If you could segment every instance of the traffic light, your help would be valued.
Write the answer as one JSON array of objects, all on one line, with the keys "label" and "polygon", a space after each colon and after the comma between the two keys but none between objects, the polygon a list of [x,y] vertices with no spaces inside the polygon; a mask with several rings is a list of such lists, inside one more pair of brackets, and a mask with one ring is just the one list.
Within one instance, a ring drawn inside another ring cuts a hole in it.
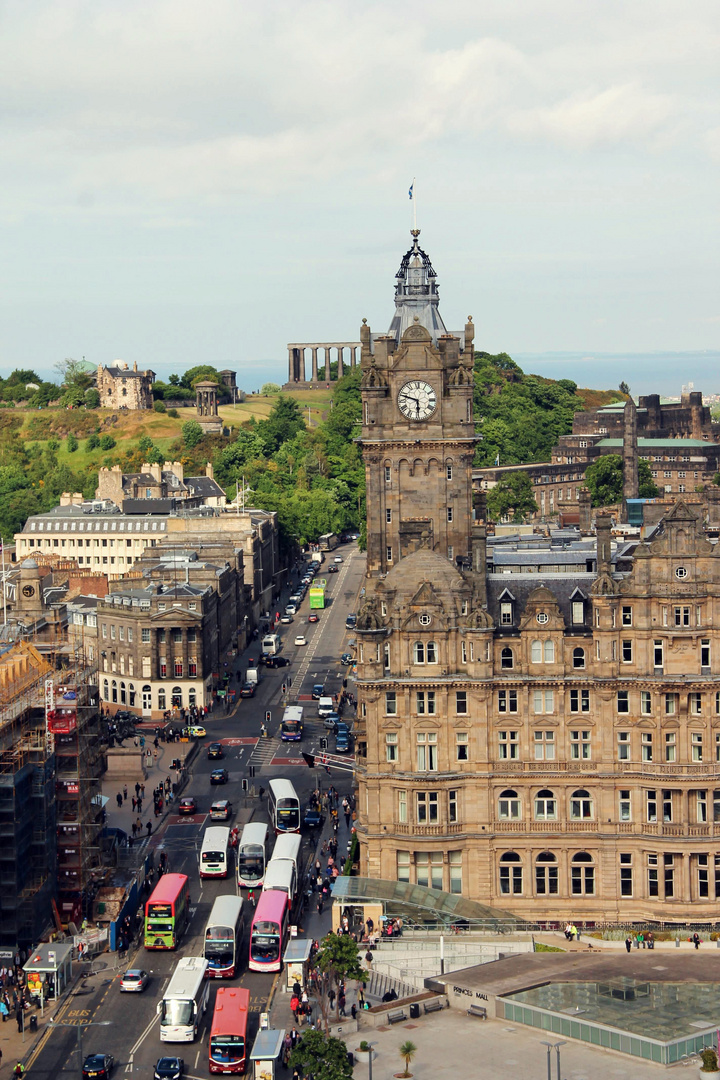
[{"label": "traffic light", "polygon": [[265,713],[265,720],[268,725],[271,721],[271,712],[272,711],[268,710]]},{"label": "traffic light", "polygon": [[342,682],[343,689],[347,689],[348,683],[348,682],[347,678],[344,678]]},{"label": "traffic light", "polygon": [[247,778],[243,778],[241,782],[243,791],[246,792],[248,791],[248,780]]},{"label": "traffic light", "polygon": [[321,737],[320,742],[320,746],[321,750],[327,750],[328,748],[328,739],[325,737]]},{"label": "traffic light", "polygon": [[287,687],[285,682],[283,682],[282,687],[282,693],[285,694],[287,690]]},{"label": "traffic light", "polygon": [[248,770],[249,772],[249,776],[252,778],[256,777],[255,776],[255,767],[254,765],[250,765]]},{"label": "traffic light", "polygon": [[287,686],[290,687],[292,686],[292,679],[289,675],[287,678]]}]

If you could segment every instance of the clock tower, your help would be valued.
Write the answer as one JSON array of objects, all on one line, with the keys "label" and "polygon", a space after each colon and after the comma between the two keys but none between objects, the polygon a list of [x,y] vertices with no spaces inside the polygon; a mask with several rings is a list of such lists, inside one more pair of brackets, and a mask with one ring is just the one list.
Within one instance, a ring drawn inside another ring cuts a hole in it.
[{"label": "clock tower", "polygon": [[413,247],[405,254],[396,277],[396,311],[387,335],[373,335],[365,320],[361,329],[362,448],[366,469],[367,509],[367,570],[370,578],[384,575],[404,557],[424,547],[463,567],[470,557],[472,517],[471,474],[474,447],[477,440],[473,418],[473,349],[474,327],[470,317],[463,332],[448,333],[439,312],[436,274],[426,253],[419,247],[419,230],[412,229]]}]

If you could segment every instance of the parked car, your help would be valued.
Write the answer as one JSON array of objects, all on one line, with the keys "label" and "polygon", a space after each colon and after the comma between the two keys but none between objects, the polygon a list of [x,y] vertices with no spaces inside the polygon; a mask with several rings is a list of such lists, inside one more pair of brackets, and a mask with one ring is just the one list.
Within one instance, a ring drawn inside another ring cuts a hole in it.
[{"label": "parked car", "polygon": [[269,668],[279,668],[291,665],[291,660],[282,656],[269,656],[266,662],[266,666]]},{"label": "parked car", "polygon": [[285,608],[285,614],[293,616],[297,613],[297,605],[293,603],[288,603]]},{"label": "parked car", "polygon": [[217,742],[209,744],[207,751],[207,757],[211,760],[224,758],[224,751],[221,743]]},{"label": "parked car", "polygon": [[82,1071],[83,1080],[108,1080],[112,1071],[114,1060],[112,1054],[89,1054],[83,1062]]},{"label": "parked car", "polygon": [[307,638],[303,634],[295,636],[294,642],[295,646],[303,646],[307,645]]},{"label": "parked car", "polygon": [[246,681],[241,685],[240,694],[241,697],[246,698],[254,696],[257,684],[254,682]]},{"label": "parked car", "polygon": [[317,828],[321,828],[325,819],[321,811],[314,807],[308,806],[305,810],[303,821],[304,827],[312,829]]},{"label": "parked car", "polygon": [[128,969],[123,975],[120,981],[120,992],[143,992],[147,987],[149,980],[149,976],[147,972],[141,969]]},{"label": "parked car", "polygon": [[223,768],[212,770],[210,777],[210,785],[216,785],[228,783],[229,777],[227,770]]},{"label": "parked car", "polygon": [[228,799],[223,799],[212,802],[210,810],[210,816],[212,820],[217,820],[226,821],[230,819],[232,815],[232,804]]},{"label": "parked car", "polygon": [[313,684],[312,693],[312,700],[319,700],[324,694],[324,684],[320,683]]},{"label": "parked car", "polygon": [[292,614],[286,613],[281,616],[280,623],[283,624],[291,624],[294,620]]},{"label": "parked car", "polygon": [[183,1075],[185,1066],[183,1058],[169,1056],[167,1057],[161,1057],[156,1064],[154,1072],[154,1080],[180,1080]]},{"label": "parked car", "polygon": [[180,799],[178,805],[178,814],[191,816],[197,813],[197,809],[198,809],[196,800],[194,796],[188,796]]}]

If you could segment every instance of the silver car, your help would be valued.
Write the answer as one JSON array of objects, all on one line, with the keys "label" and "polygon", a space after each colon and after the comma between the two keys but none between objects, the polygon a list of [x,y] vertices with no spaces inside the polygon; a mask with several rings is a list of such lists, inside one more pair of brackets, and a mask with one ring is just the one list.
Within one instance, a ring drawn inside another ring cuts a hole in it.
[{"label": "silver car", "polygon": [[143,992],[147,987],[149,980],[149,976],[147,972],[141,969],[128,969],[121,978],[120,983],[120,992]]}]

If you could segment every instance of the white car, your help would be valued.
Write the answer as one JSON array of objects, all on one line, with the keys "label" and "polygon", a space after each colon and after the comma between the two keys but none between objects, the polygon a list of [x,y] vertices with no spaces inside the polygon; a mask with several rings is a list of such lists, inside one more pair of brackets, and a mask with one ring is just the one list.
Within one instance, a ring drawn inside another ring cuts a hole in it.
[{"label": "white car", "polygon": [[333,561],[337,564],[342,564],[343,560],[341,556],[336,556]]},{"label": "white car", "polygon": [[297,635],[294,640],[295,646],[305,646],[307,643],[307,638],[303,635]]},{"label": "white car", "polygon": [[285,612],[286,614],[294,616],[297,612],[297,607],[294,603],[290,603],[286,605]]}]

